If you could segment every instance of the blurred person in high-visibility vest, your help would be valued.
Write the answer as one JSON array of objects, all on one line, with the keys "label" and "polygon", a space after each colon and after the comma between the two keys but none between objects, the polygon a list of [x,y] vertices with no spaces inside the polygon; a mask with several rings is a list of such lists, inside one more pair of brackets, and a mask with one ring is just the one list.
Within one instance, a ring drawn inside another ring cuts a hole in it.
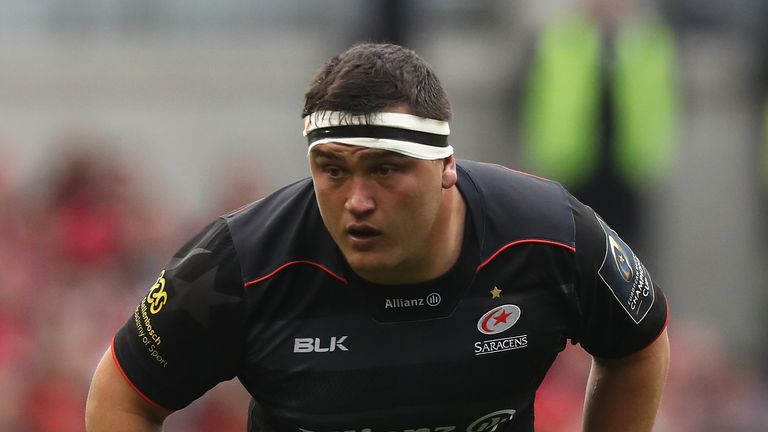
[{"label": "blurred person in high-visibility vest", "polygon": [[674,36],[660,18],[650,13],[637,14],[633,0],[584,0],[581,9],[555,19],[540,33],[526,84],[522,125],[525,155],[532,169],[537,173],[564,183],[577,197],[613,222],[618,232],[632,241],[637,239],[642,190],[659,181],[669,170],[676,154],[680,103]]},{"label": "blurred person in high-visibility vest", "polygon": [[[761,194],[762,198],[761,203],[762,206],[760,210],[764,213],[768,210],[768,99],[767,97],[763,108],[762,123],[762,137],[761,144],[758,151],[758,156],[756,159],[758,164],[757,168],[759,173],[759,190],[763,192]],[[761,223],[762,235],[764,237],[768,236],[768,227],[767,227]]]}]

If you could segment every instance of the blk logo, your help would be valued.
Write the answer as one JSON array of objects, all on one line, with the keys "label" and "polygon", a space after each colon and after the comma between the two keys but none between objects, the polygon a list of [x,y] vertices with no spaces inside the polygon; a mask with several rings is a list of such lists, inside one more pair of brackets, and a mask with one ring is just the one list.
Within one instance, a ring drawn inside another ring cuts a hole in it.
[{"label": "blk logo", "polygon": [[348,351],[348,348],[343,345],[348,336],[334,337],[336,336],[330,338],[330,340],[328,344],[324,346],[320,338],[295,338],[294,348],[293,353],[306,353],[317,352],[319,353],[339,351]]}]

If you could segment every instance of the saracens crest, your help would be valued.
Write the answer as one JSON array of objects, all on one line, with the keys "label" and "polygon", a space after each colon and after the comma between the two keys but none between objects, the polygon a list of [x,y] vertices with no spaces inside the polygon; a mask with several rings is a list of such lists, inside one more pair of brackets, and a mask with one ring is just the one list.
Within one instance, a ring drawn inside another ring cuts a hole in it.
[{"label": "saracens crest", "polygon": [[484,334],[491,335],[500,333],[512,327],[517,322],[521,315],[521,311],[518,306],[510,304],[504,304],[506,305],[497,306],[486,313],[478,320],[477,329]]}]

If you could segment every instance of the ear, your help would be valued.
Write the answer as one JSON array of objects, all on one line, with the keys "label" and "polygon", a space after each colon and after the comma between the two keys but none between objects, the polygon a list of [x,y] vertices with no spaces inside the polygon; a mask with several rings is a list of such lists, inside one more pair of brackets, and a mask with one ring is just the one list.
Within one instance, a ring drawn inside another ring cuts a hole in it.
[{"label": "ear", "polygon": [[442,159],[443,166],[442,169],[442,186],[444,189],[448,189],[452,187],[457,183],[458,179],[456,167],[456,163],[455,159],[453,155],[449,156],[449,157]]}]

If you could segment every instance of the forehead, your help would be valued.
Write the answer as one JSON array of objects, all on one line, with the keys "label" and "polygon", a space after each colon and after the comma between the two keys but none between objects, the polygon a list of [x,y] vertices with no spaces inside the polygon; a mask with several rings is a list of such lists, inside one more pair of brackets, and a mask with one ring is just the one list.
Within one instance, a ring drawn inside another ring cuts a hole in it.
[{"label": "forehead", "polygon": [[376,149],[360,146],[332,143],[318,145],[311,150],[310,155],[311,159],[325,158],[337,160],[358,159],[382,159],[386,158],[413,159],[409,157],[389,150]]}]

